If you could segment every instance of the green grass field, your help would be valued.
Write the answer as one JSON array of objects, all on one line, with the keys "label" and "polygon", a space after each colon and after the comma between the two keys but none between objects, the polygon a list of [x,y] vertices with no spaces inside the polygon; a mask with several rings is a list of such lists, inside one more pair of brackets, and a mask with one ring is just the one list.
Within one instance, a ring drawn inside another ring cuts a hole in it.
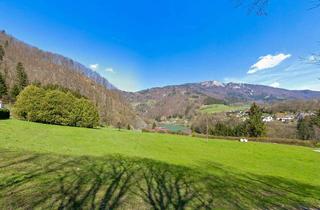
[{"label": "green grass field", "polygon": [[204,140],[190,137],[129,131],[119,131],[110,128],[92,129],[76,128],[39,124],[14,120],[0,121],[0,209],[116,209],[231,209],[279,209],[320,208],[320,153],[315,152],[312,148],[293,146],[250,142],[246,144],[231,141],[213,140],[208,142]]},{"label": "green grass field", "polygon": [[210,105],[206,105],[201,107],[200,110],[201,112],[206,113],[214,113],[227,112],[232,111],[245,110],[249,108],[251,106],[247,105],[232,105],[216,104],[212,104]]}]

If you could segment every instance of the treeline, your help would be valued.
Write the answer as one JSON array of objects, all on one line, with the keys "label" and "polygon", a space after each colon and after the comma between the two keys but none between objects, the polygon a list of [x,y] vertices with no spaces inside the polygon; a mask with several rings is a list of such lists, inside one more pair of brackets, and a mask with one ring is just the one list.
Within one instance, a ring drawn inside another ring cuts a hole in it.
[{"label": "treeline", "polygon": [[96,106],[92,102],[87,99],[83,97],[78,97],[71,92],[67,91],[62,91],[58,88],[54,89],[52,85],[51,88],[44,88],[33,85],[28,85],[18,96],[16,102],[14,106],[13,111],[14,116],[19,119],[49,124],[64,125],[82,127],[93,128],[99,125],[99,115]]},{"label": "treeline", "polygon": [[302,112],[312,112],[320,110],[320,101],[318,100],[307,100],[309,101],[303,100],[291,100],[287,101],[277,102],[269,105],[265,105],[263,108],[264,112],[272,114],[272,113],[287,112],[297,113]]},{"label": "treeline", "polygon": [[243,122],[235,119],[231,119],[228,121],[223,120],[223,117],[217,119],[216,116],[212,116],[204,115],[200,116],[196,121],[194,121],[191,127],[192,130],[197,133],[207,134],[217,136],[241,136],[258,137],[263,136],[266,132],[266,126],[262,119],[262,109],[255,103],[253,103],[248,113],[248,119]]},{"label": "treeline", "polygon": [[[18,61],[16,68],[16,77],[15,82],[12,88],[10,90],[7,84],[6,77],[0,72],[0,99],[4,99],[8,101],[14,101],[17,95],[29,84],[28,77],[25,71],[25,69],[22,63]],[[5,55],[5,51],[2,45],[0,45],[0,68],[2,67],[2,63]]]},{"label": "treeline", "polygon": [[247,137],[257,137],[286,138],[298,139],[307,140],[320,140],[320,110],[319,108],[315,115],[310,115],[303,118],[299,119],[297,123],[287,124],[275,121],[270,123],[266,124],[262,121],[262,117],[264,109],[255,104],[253,104],[249,110],[247,119],[243,121],[236,117],[228,117],[224,114],[206,115],[201,115],[194,119],[192,123],[191,129],[196,133],[203,134],[207,134],[215,136],[224,136]]}]

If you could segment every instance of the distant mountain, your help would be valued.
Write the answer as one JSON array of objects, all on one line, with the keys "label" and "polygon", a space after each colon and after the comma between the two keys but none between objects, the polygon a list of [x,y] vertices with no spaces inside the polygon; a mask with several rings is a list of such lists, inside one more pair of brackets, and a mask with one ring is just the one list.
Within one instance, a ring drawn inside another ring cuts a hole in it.
[{"label": "distant mountain", "polygon": [[289,90],[283,89],[260,85],[237,83],[222,83],[218,81],[206,81],[199,83],[191,83],[179,85],[169,86],[158,88],[153,88],[133,93],[125,93],[126,97],[129,101],[141,115],[147,118],[155,118],[163,116],[182,116],[191,117],[203,104],[222,103],[249,103],[254,101],[264,103],[287,100],[293,100],[300,99],[304,100],[315,99],[320,99],[320,92],[307,90]]},{"label": "distant mountain", "polygon": [[78,92],[95,102],[98,107],[102,121],[108,124],[116,124],[121,121],[124,124],[130,124],[139,127],[144,125],[144,123],[136,114],[117,89],[108,81],[96,72],[73,60],[57,54],[43,51],[37,48],[24,43],[8,35],[4,32],[0,32],[0,44],[5,48],[5,54],[3,62],[0,65],[0,70],[4,75],[9,88],[13,86],[15,81],[15,69],[18,62],[22,62],[24,66],[29,79],[32,82],[39,82],[44,85],[49,84],[57,84]]}]

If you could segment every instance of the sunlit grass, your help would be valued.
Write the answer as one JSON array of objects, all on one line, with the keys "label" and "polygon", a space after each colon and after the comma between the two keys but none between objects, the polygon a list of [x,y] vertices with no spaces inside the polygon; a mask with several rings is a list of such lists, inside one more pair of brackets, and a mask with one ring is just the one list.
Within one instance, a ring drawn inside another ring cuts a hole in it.
[{"label": "sunlit grass", "polygon": [[231,105],[217,104],[213,104],[211,105],[206,105],[201,107],[200,110],[201,112],[206,113],[216,113],[225,112],[236,111],[240,111],[248,109],[251,106],[247,105]]},{"label": "sunlit grass", "polygon": [[[288,208],[296,208],[305,206],[312,207],[319,206],[320,188],[319,173],[320,153],[314,152],[312,148],[284,145],[257,143],[244,144],[237,142],[218,140],[205,141],[197,138],[162,134],[145,133],[107,128],[90,129],[55,126],[12,120],[0,121],[0,208],[8,206],[12,208],[19,207],[31,208],[52,205],[57,208],[61,205],[65,208],[88,207],[94,204],[97,209],[101,205],[110,206],[114,203],[120,208],[132,208],[136,205],[143,206],[147,209],[153,207],[152,199],[144,194],[150,189],[153,193],[153,197],[160,196],[162,188],[171,191],[163,197],[172,198],[168,205],[174,208],[175,204],[182,204],[178,194],[187,191],[196,192],[195,197],[185,194],[185,198],[191,202],[185,207],[192,208],[199,204],[202,209],[206,206],[226,208],[278,208],[282,205]],[[115,199],[121,190],[120,185],[126,189],[120,200]],[[107,202],[102,201],[108,191]],[[179,183],[175,191],[175,182]],[[96,191],[88,191],[97,187]],[[163,205],[158,202],[154,205]],[[121,177],[116,176],[123,173]],[[90,194],[85,198],[86,193]]]}]

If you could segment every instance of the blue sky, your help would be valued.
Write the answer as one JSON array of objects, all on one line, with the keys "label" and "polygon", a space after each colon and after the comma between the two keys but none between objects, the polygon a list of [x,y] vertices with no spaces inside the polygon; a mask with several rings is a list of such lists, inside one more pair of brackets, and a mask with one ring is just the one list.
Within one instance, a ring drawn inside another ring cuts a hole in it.
[{"label": "blue sky", "polygon": [[308,10],[312,5],[312,1],[298,0],[270,0],[267,16],[258,16],[254,14],[249,14],[246,7],[236,8],[233,0],[174,0],[163,0],[159,1],[141,0],[132,1],[124,0],[97,0],[85,1],[57,0],[53,1],[33,0],[0,0],[0,28],[19,39],[43,49],[64,55],[78,61],[100,73],[119,88],[125,90],[134,91],[152,87],[210,80],[218,80],[224,82],[245,82],[261,84],[291,89],[307,89],[320,90],[320,66],[309,64],[303,58],[312,60],[311,53],[316,53],[320,51],[320,29],[319,25],[320,9]]}]

